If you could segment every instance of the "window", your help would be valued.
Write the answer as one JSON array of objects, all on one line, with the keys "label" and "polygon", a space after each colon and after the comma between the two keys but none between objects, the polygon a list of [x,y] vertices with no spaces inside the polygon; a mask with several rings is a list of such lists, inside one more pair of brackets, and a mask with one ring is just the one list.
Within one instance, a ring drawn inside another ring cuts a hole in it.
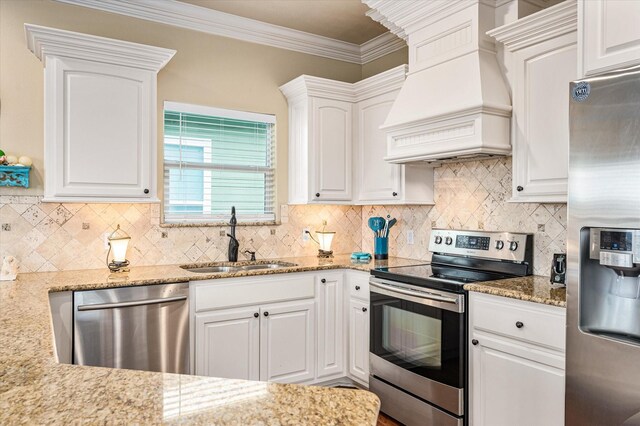
[{"label": "window", "polygon": [[274,206],[275,170],[274,166],[275,136],[275,116],[169,102],[165,102],[164,119],[164,221],[168,223],[207,223],[228,221],[232,205],[236,208],[238,222],[275,221]]}]

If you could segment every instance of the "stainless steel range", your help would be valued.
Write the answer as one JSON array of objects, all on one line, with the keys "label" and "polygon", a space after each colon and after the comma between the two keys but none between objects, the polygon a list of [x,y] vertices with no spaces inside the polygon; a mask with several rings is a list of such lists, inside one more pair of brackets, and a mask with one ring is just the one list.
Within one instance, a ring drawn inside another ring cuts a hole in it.
[{"label": "stainless steel range", "polygon": [[381,411],[409,426],[430,424],[442,426],[466,424],[467,387],[467,300],[463,287],[465,283],[496,280],[532,274],[533,236],[529,234],[475,231],[462,231],[433,229],[428,250],[433,253],[432,263],[400,267],[377,268],[371,271],[370,287],[370,389],[380,397],[382,404]]}]

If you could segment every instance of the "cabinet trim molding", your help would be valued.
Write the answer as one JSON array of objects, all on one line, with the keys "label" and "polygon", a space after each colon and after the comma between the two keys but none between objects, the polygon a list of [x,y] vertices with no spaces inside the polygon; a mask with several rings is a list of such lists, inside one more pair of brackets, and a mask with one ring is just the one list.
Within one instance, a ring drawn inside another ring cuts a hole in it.
[{"label": "cabinet trim molding", "polygon": [[25,23],[24,27],[29,50],[45,64],[48,57],[55,56],[72,58],[142,69],[155,72],[161,70],[172,58],[176,54],[175,50],[90,35]]},{"label": "cabinet trim molding", "polygon": [[487,32],[487,35],[495,38],[498,42],[503,43],[506,49],[512,52],[546,41],[571,32],[577,31],[578,9],[576,0],[567,0],[562,3],[548,8],[506,25],[494,29]]},{"label": "cabinet trim molding", "polygon": [[366,79],[353,83],[344,82],[318,77],[307,75],[302,75],[281,86],[280,89],[290,103],[302,97],[318,97],[355,103],[381,94],[400,89],[405,79],[409,67],[405,64],[396,67]]}]

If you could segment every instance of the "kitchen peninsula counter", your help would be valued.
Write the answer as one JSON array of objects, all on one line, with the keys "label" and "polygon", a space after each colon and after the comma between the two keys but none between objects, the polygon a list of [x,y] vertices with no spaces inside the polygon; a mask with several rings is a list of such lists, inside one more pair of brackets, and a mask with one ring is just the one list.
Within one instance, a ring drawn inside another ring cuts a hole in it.
[{"label": "kitchen peninsula counter", "polygon": [[156,424],[161,423],[237,425],[258,424],[283,425],[375,425],[380,403],[375,395],[367,391],[272,383],[61,364],[56,359],[48,292],[157,284],[222,278],[336,269],[353,269],[367,271],[373,267],[415,264],[415,260],[393,258],[387,261],[353,264],[347,254],[330,259],[311,257],[280,259],[298,265],[284,268],[226,273],[199,274],[187,271],[177,265],[134,267],[127,273],[110,274],[107,269],[20,274],[15,282],[0,282],[0,424],[31,423],[127,423]]}]

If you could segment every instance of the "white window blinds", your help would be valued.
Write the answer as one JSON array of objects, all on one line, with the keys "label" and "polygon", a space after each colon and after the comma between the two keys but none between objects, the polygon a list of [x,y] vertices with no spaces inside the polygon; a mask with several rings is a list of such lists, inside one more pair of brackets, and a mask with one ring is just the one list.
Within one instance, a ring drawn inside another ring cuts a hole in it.
[{"label": "white window blinds", "polygon": [[165,102],[164,119],[164,221],[168,223],[207,223],[228,221],[232,206],[236,207],[238,222],[275,221],[274,207],[275,171],[275,116],[169,102]]}]

